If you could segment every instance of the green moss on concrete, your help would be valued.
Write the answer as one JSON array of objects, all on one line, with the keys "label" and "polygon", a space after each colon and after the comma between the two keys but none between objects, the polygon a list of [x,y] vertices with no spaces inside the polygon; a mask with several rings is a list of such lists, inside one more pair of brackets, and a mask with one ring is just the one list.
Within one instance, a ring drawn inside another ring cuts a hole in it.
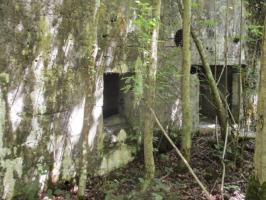
[{"label": "green moss on concrete", "polygon": [[117,136],[117,142],[121,144],[125,144],[124,143],[127,137],[127,132],[126,134],[125,130],[121,129]]},{"label": "green moss on concrete", "polygon": [[67,148],[65,148],[63,161],[62,162],[62,180],[71,180],[74,176],[75,178],[76,172],[75,164],[71,156],[72,152],[71,154],[71,149]]},{"label": "green moss on concrete", "polygon": [[41,15],[38,26],[37,39],[39,43],[38,46],[38,51],[43,54],[45,64],[47,64],[49,56],[49,54],[51,49],[52,37],[49,31],[48,22],[46,17],[42,16]]},{"label": "green moss on concrete", "polygon": [[123,144],[124,145],[120,145],[115,149],[114,149],[107,154],[103,156],[101,164],[97,173],[97,174],[102,175],[106,174],[112,171],[113,170],[123,166],[130,162],[134,159],[134,156],[133,156],[136,152],[136,147]]},{"label": "green moss on concrete", "polygon": [[125,62],[120,62],[120,65],[116,65],[113,69],[112,67],[112,72],[115,73],[122,73],[120,74],[125,73],[126,73],[130,71],[129,67],[128,66]]},{"label": "green moss on concrete", "polygon": [[9,74],[5,73],[0,73],[0,85],[6,86],[9,82],[10,81]]},{"label": "green moss on concrete", "polygon": [[15,189],[16,180],[22,177],[22,158],[16,158],[12,160],[11,159],[7,159],[1,162],[1,165],[5,170],[3,181],[4,191],[3,195],[3,199],[10,200],[12,199],[15,193]]}]

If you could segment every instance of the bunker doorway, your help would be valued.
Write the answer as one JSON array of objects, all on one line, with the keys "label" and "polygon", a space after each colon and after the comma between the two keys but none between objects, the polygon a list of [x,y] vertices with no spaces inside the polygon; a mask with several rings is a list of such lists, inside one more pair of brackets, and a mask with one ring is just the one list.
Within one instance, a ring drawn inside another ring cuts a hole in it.
[{"label": "bunker doorway", "polygon": [[124,90],[125,86],[128,86],[128,82],[126,83],[127,78],[129,78],[134,74],[130,73],[104,73],[104,78],[103,76],[104,84],[103,95],[104,99],[103,104],[103,121],[104,131],[108,136],[107,138],[115,135],[115,136],[119,133],[121,129],[129,130],[132,119],[135,119],[133,113],[133,97],[131,92],[125,92]]},{"label": "bunker doorway", "polygon": [[104,119],[119,115],[119,116],[124,118],[130,113],[129,109],[130,107],[130,110],[133,105],[133,99],[132,95],[130,91],[126,92],[125,93],[124,88],[129,86],[133,87],[132,83],[130,81],[126,81],[132,79],[133,73],[127,72],[129,73],[104,73],[104,86],[103,95],[104,99],[103,104],[103,117]]},{"label": "bunker doorway", "polygon": [[109,116],[115,115],[119,113],[119,100],[120,86],[119,81],[120,83],[120,78],[118,73],[105,73],[104,76],[104,94],[103,113],[103,117],[106,118],[111,117]]},{"label": "bunker doorway", "polygon": [[[212,93],[205,75],[203,72],[203,70],[202,66],[194,65],[193,65],[191,69],[192,73],[196,73],[197,71],[200,84],[199,105],[200,109],[199,107],[200,122],[213,124],[215,123],[216,115],[216,108],[213,102]],[[233,84],[238,84],[238,82],[234,82],[233,79],[234,73],[235,75],[235,70],[233,66],[229,66],[225,67],[228,69],[225,69],[223,65],[218,65],[214,66],[210,66],[212,71],[213,75],[218,83],[218,87],[224,98],[225,97],[226,99],[230,109],[232,110],[232,104],[233,96],[239,94],[233,94],[233,88]]]}]

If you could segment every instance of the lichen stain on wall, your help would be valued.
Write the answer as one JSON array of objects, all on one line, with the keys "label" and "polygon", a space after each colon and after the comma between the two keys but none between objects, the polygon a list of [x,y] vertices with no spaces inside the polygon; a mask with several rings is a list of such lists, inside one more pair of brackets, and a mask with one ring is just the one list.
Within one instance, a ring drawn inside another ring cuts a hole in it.
[{"label": "lichen stain on wall", "polygon": [[[6,200],[12,199],[14,191],[14,189],[16,181],[17,178],[21,178],[22,174],[22,162],[23,162],[22,158],[18,157],[18,158],[11,160],[12,159],[8,159],[1,163],[1,166],[6,170],[4,174],[3,183],[4,188],[3,199],[8,199]],[[14,173],[16,173],[18,177],[14,178]]]},{"label": "lichen stain on wall", "polygon": [[65,143],[66,137],[64,135],[60,135],[55,137],[53,147],[54,145],[53,154],[53,161],[54,159],[53,167],[51,173],[51,180],[54,184],[58,182],[60,174],[61,174],[61,168],[63,157]]},{"label": "lichen stain on wall", "polygon": [[15,89],[9,92],[8,93],[8,105],[10,112],[9,111],[10,117],[9,115],[12,126],[12,129],[14,133],[17,129],[19,125],[22,120],[22,118],[21,116],[23,111],[24,105],[24,99],[23,88],[23,84],[21,84]]},{"label": "lichen stain on wall", "polygon": [[89,131],[88,143],[90,147],[92,147],[94,142],[94,140],[96,136],[97,130],[99,123],[100,118],[102,115],[103,97],[103,77],[101,76],[97,79],[96,84],[96,89],[94,94],[95,98],[95,104],[92,111],[92,124]]},{"label": "lichen stain on wall", "polygon": [[85,96],[82,101],[77,105],[74,108],[69,118],[68,127],[68,133],[70,138],[69,138],[72,144],[74,145],[78,142],[81,135],[81,133],[83,125],[84,114],[85,100]]}]

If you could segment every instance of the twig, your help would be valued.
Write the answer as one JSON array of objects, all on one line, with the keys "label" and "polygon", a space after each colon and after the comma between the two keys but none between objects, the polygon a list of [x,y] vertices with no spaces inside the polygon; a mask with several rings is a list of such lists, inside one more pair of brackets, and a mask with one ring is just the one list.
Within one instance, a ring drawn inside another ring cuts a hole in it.
[{"label": "twig", "polygon": [[248,181],[246,177],[241,173],[241,176],[244,180],[246,183]]},{"label": "twig", "polygon": [[226,132],[224,146],[222,158],[222,162],[223,170],[222,176],[221,187],[221,194],[222,200],[224,200],[224,187],[225,171],[225,162],[224,162],[226,150],[227,149],[228,135],[228,123],[226,127]]},{"label": "twig", "polygon": [[160,179],[163,180],[169,176],[170,174],[171,173],[167,173],[166,175],[161,177]]},{"label": "twig", "polygon": [[184,157],[181,152],[176,146],[172,140],[166,132],[162,125],[161,124],[155,113],[153,109],[149,107],[149,108],[152,113],[154,117],[156,122],[166,138],[173,147],[177,153],[180,158],[181,158],[185,165],[188,169],[191,174],[198,184],[203,191],[206,196],[208,200],[213,200],[213,199],[211,195],[207,190],[206,188],[194,172],[190,165]]},{"label": "twig", "polygon": [[216,179],[211,190],[212,193],[215,188],[218,180]]}]

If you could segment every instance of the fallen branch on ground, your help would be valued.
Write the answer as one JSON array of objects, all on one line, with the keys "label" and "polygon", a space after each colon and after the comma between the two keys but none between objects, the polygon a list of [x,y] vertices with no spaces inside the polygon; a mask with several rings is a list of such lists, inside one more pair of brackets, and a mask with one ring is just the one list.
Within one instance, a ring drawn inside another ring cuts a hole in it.
[{"label": "fallen branch on ground", "polygon": [[228,126],[227,124],[226,133],[224,144],[224,147],[222,157],[222,162],[223,170],[222,174],[221,187],[221,192],[222,200],[224,200],[224,187],[225,173],[226,169],[225,168],[225,161],[224,163],[227,146],[228,138]]},{"label": "fallen branch on ground", "polygon": [[214,199],[210,193],[208,192],[206,188],[194,172],[190,165],[185,158],[181,152],[174,143],[165,130],[161,124],[154,111],[151,107],[150,110],[152,113],[154,117],[156,122],[166,138],[173,147],[177,153],[180,158],[181,158],[185,165],[188,169],[191,174],[201,188],[203,190],[204,194],[208,200],[214,200]]}]

